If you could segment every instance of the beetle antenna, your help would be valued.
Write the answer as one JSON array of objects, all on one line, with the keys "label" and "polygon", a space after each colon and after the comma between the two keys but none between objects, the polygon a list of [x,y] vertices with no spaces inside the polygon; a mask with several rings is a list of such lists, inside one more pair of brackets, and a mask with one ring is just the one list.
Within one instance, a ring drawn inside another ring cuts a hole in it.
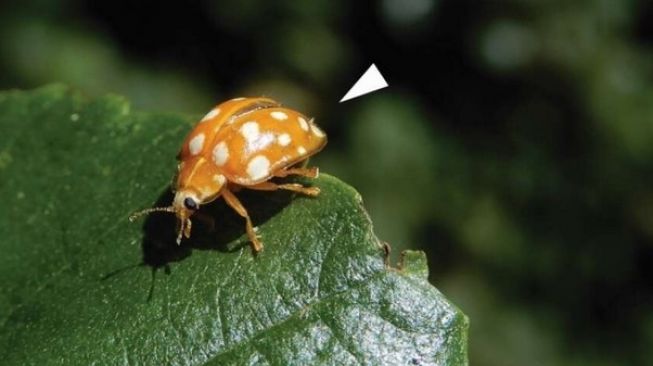
[{"label": "beetle antenna", "polygon": [[138,218],[144,215],[146,215],[153,212],[166,212],[175,213],[175,210],[173,206],[169,206],[167,207],[158,207],[145,209],[140,211],[136,212],[129,216],[129,221],[132,222],[136,220]]}]

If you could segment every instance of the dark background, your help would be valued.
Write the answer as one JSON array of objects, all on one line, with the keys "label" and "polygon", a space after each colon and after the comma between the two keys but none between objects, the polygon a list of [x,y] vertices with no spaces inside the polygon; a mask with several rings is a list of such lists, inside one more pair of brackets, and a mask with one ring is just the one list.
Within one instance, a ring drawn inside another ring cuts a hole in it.
[{"label": "dark background", "polygon": [[[330,144],[314,161],[326,172],[339,176],[361,191],[379,236],[395,249],[418,248],[428,252],[432,282],[470,317],[470,358],[473,365],[604,365],[651,364],[653,254],[653,3],[645,1],[391,0],[369,1],[322,0],[302,2],[241,0],[172,2],[138,1],[27,0],[0,4],[0,88],[30,88],[53,82],[66,82],[90,96],[119,93],[131,100],[135,109],[190,113],[200,117],[219,101],[243,95],[269,95],[312,116],[329,134]],[[391,84],[387,89],[339,105],[338,101],[373,61]]]}]

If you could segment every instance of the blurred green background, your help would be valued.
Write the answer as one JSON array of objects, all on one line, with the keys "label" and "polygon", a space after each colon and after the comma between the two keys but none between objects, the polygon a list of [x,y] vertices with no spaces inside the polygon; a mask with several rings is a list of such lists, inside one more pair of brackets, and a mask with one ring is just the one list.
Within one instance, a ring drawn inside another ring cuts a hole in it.
[{"label": "blurred green background", "polygon": [[[0,4],[0,89],[30,88],[53,82],[66,82],[90,96],[117,93],[129,97],[135,109],[191,113],[200,117],[219,101],[242,95],[268,95],[315,118],[329,132],[330,144],[315,160],[316,165],[354,185],[362,193],[380,238],[390,243],[396,253],[405,248],[421,248],[429,254],[432,282],[471,317],[470,356],[472,365],[653,365],[650,349],[653,339],[653,2],[629,0],[564,1],[502,0],[257,1],[247,0],[173,2],[143,1],[25,0]],[[373,61],[391,84],[388,89],[341,104],[337,102]]]}]

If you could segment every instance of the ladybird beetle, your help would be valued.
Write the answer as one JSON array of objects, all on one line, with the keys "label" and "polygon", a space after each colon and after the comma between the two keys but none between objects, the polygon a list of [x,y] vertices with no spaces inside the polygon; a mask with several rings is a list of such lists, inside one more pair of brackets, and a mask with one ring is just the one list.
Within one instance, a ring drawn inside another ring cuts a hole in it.
[{"label": "ladybird beetle", "polygon": [[174,213],[178,217],[177,244],[181,243],[182,237],[190,238],[192,224],[190,218],[201,206],[223,196],[227,204],[246,220],[246,231],[254,252],[262,251],[263,245],[257,236],[248,212],[234,193],[242,187],[255,190],[270,191],[282,189],[317,197],[320,191],[318,187],[306,187],[296,183],[277,184],[270,181],[271,178],[292,175],[314,178],[318,177],[318,168],[300,167],[300,163],[321,150],[327,142],[325,133],[310,119],[298,112],[284,107],[272,99],[262,97],[258,98],[235,98],[218,105],[203,117],[185,139],[178,155],[178,173],[175,185],[175,195],[171,206],[145,209],[130,216],[130,222],[142,215],[158,211]]}]

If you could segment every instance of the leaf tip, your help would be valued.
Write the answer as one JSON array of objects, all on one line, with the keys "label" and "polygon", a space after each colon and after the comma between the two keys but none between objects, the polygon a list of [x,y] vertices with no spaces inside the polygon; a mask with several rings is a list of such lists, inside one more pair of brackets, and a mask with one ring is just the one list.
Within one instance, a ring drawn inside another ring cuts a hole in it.
[{"label": "leaf tip", "polygon": [[429,272],[428,270],[426,254],[422,251],[406,250],[402,251],[399,266],[399,270],[405,274],[409,275],[423,279],[428,279]]}]

